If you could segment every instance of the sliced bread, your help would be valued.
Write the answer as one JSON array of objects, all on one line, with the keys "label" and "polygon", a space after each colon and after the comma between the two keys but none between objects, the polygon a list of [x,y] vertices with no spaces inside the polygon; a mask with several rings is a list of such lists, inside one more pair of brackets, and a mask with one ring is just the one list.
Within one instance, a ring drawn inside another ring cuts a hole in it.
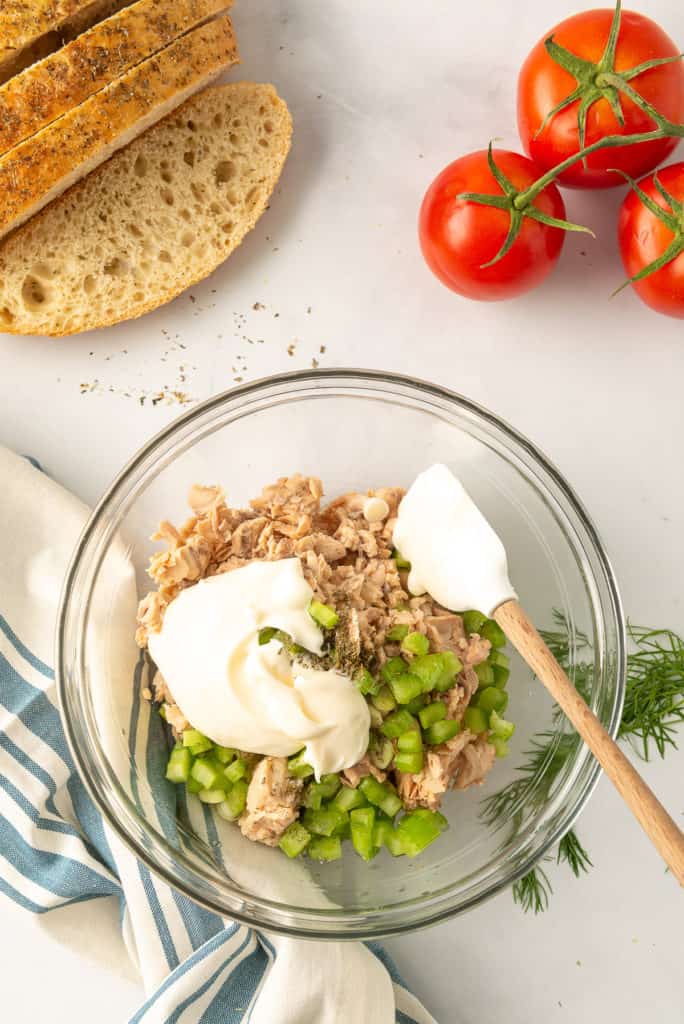
[{"label": "sliced bread", "polygon": [[110,325],[154,310],[211,273],[232,253],[266,208],[290,148],[292,126],[289,111],[270,84],[236,83],[205,90],[143,135],[0,244],[0,332],[60,336]]},{"label": "sliced bread", "polygon": [[0,155],[74,108],[137,64],[161,50],[177,38],[226,10],[231,0],[139,0],[130,6],[91,28],[68,44],[12,78],[0,87]]},{"label": "sliced bread", "polygon": [[225,15],[184,35],[154,56],[143,62],[69,112],[11,150],[0,159],[0,237],[18,226],[146,129],[159,120],[239,58],[230,20]]},{"label": "sliced bread", "polygon": [[100,20],[130,4],[133,0],[0,0],[0,82],[4,82],[13,75],[57,49]]}]

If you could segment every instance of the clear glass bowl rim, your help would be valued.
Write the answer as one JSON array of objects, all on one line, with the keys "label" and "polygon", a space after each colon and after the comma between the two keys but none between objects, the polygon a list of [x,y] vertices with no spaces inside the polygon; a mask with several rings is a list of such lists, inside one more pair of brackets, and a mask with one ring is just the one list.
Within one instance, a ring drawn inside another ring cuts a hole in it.
[{"label": "clear glass bowl rim", "polygon": [[[559,823],[520,864],[506,871],[467,900],[459,900],[456,892],[451,901],[441,899],[437,907],[430,906],[430,897],[425,897],[425,911],[403,915],[404,903],[392,908],[380,924],[366,913],[339,915],[341,911],[293,908],[251,895],[246,901],[239,887],[234,887],[234,903],[198,893],[191,885],[176,877],[126,830],[114,813],[87,768],[68,710],[67,689],[68,658],[65,640],[70,624],[72,596],[89,545],[103,528],[113,502],[127,492],[130,481],[149,458],[211,412],[278,388],[287,389],[322,384],[331,396],[348,394],[348,389],[370,386],[367,398],[380,398],[379,386],[391,397],[409,398],[412,407],[425,409],[425,399],[434,398],[473,416],[518,448],[550,478],[565,502],[563,512],[574,518],[586,535],[603,576],[615,638],[614,668],[616,677],[615,696],[609,721],[603,723],[612,737],[616,737],[624,700],[626,665],[626,626],[615,574],[598,533],[585,507],[561,473],[540,449],[499,416],[457,392],[423,380],[391,372],[351,368],[334,368],[296,371],[269,376],[217,394],[171,422],[148,441],[120,471],[97,504],[81,533],[64,581],[57,622],[55,663],[57,691],[68,745],[79,774],[100,813],[128,849],[156,876],[206,909],[277,933],[312,939],[368,939],[398,934],[435,924],[471,909],[491,898],[526,874],[572,826],[595,788],[602,770],[595,760]],[[143,834],[147,832],[145,822],[125,795],[121,798]],[[577,756],[591,759],[591,753],[582,745]],[[151,847],[167,845],[165,840],[156,835]],[[170,856],[183,860],[183,854],[168,846]],[[195,865],[188,866],[191,874],[198,874]]]}]

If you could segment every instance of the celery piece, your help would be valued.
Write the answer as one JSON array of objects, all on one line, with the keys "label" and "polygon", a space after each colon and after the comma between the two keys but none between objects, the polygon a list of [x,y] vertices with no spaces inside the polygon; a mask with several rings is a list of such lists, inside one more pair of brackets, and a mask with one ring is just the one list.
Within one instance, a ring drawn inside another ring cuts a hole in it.
[{"label": "celery piece", "polygon": [[404,853],[410,857],[416,856],[435,840],[439,837],[444,828],[444,816],[426,809],[419,809],[405,815],[399,823],[396,831],[400,837]]},{"label": "celery piece", "polygon": [[340,859],[342,855],[341,841],[339,837],[334,836],[328,837],[318,836],[314,836],[309,843],[307,849],[307,854],[311,859],[321,861],[328,862]]},{"label": "celery piece", "polygon": [[400,624],[396,624],[386,633],[386,640],[393,642],[401,642],[406,638],[409,632],[409,629],[408,625]]},{"label": "celery piece", "polygon": [[494,710],[489,717],[489,727],[492,731],[493,735],[505,741],[509,739],[513,734],[515,730],[515,724],[504,719]]},{"label": "celery piece", "polygon": [[393,826],[392,821],[381,812],[377,812],[373,828],[373,844],[378,849],[387,844],[388,838],[393,831]]},{"label": "celery piece", "polygon": [[379,692],[371,697],[372,704],[379,711],[384,714],[393,711],[396,706],[396,701],[391,691],[388,686],[383,686]]},{"label": "celery piece", "polygon": [[446,650],[434,656],[440,659],[442,669],[441,674],[433,688],[440,692],[445,692],[451,688],[454,684],[457,676],[463,669],[463,665],[460,659],[450,650]]},{"label": "celery piece", "polygon": [[469,610],[464,612],[462,617],[464,626],[468,634],[474,633],[479,634],[481,629],[488,620],[484,614],[475,610]]},{"label": "celery piece", "polygon": [[333,608],[315,599],[309,602],[308,611],[313,620],[324,629],[333,629],[339,623],[339,616]]},{"label": "celery piece", "polygon": [[159,706],[157,710],[160,717],[165,721],[167,717],[166,704],[164,703]]},{"label": "celery piece", "polygon": [[280,849],[290,858],[294,858],[300,855],[309,844],[312,838],[311,834],[300,822],[295,821],[285,830],[279,842]]},{"label": "celery piece", "polygon": [[303,825],[311,832],[316,835],[329,837],[342,825],[346,824],[348,817],[347,813],[333,804],[314,809],[307,809],[304,814],[302,820]]},{"label": "celery piece", "polygon": [[478,678],[480,686],[490,686],[494,684],[494,674],[492,666],[488,662],[484,662],[474,666],[474,671]]},{"label": "celery piece", "polygon": [[494,664],[492,667],[494,685],[501,689],[504,689],[510,676],[510,669]]},{"label": "celery piece", "polygon": [[229,764],[237,755],[237,751],[233,748],[221,746],[217,745],[214,750],[214,755],[218,761],[225,765]]},{"label": "celery piece", "polygon": [[508,695],[505,690],[500,689],[495,686],[488,686],[478,691],[471,701],[471,706],[476,706],[486,712],[495,711],[501,713],[505,712],[508,702]]},{"label": "celery piece", "polygon": [[370,760],[374,766],[383,771],[388,768],[394,755],[394,748],[391,740],[375,732],[371,732],[369,741],[368,754]]},{"label": "celery piece", "polygon": [[489,742],[494,746],[497,758],[504,758],[509,755],[509,750],[507,742],[498,736],[495,735],[491,737]]},{"label": "celery piece", "polygon": [[372,704],[368,704],[371,727],[376,729],[381,727],[384,719],[381,711]]},{"label": "celery piece", "polygon": [[244,778],[248,773],[248,766],[245,760],[241,758],[234,761],[224,769],[224,774],[228,781],[232,783],[236,782],[240,779]]},{"label": "celery piece", "polygon": [[424,736],[427,743],[431,745],[436,745],[444,743],[455,736],[460,730],[459,722],[451,719],[443,719],[432,724],[425,731]]},{"label": "celery piece", "polygon": [[360,782],[359,787],[369,803],[382,809],[390,818],[394,817],[402,807],[402,803],[395,790],[388,784],[379,782],[371,776],[368,776]]},{"label": "celery piece", "polygon": [[506,635],[496,621],[492,619],[488,619],[481,628],[479,632],[482,637],[490,642],[493,648],[501,648],[506,646]]},{"label": "celery piece", "polygon": [[205,747],[206,751],[213,747],[213,743],[206,736],[196,729],[188,728],[182,734],[181,740],[184,747],[191,748],[205,742],[209,745]]},{"label": "celery piece", "polygon": [[446,718],[447,711],[446,706],[442,701],[437,701],[426,705],[418,714],[421,725],[424,729],[428,729],[433,724]]},{"label": "celery piece", "polygon": [[409,673],[406,673],[390,680],[389,685],[393,695],[398,704],[405,705],[417,697],[422,694],[422,682],[418,677]]},{"label": "celery piece", "polygon": [[465,711],[463,719],[463,723],[468,730],[473,733],[478,734],[487,730],[489,726],[489,717],[481,708],[469,706]]},{"label": "celery piece", "polygon": [[304,750],[302,750],[288,759],[288,773],[296,777],[304,779],[314,775],[314,770],[304,759]]},{"label": "celery piece", "polygon": [[394,857],[405,855],[405,849],[402,835],[397,831],[399,830],[393,828],[390,832],[385,835],[385,844],[390,853]]},{"label": "celery piece", "polygon": [[385,737],[392,739],[396,738],[412,729],[417,729],[418,725],[417,720],[406,709],[401,709],[390,714],[383,724],[381,731]]},{"label": "celery piece", "polygon": [[493,667],[498,666],[506,669],[510,669],[510,658],[500,650],[492,650],[489,655],[488,661]]},{"label": "celery piece", "polygon": [[233,784],[222,803],[217,805],[217,811],[220,816],[227,820],[234,820],[240,816],[244,810],[246,805],[248,785],[244,780],[240,780]]},{"label": "celery piece", "polygon": [[422,735],[419,729],[413,728],[399,736],[397,742],[398,751],[412,753],[422,751],[423,747]]},{"label": "celery piece", "polygon": [[223,773],[223,766],[207,758],[199,758],[192,764],[191,777],[201,784],[204,790],[208,790],[221,788],[222,782],[225,782],[225,789],[228,785],[227,780],[222,779]]},{"label": "celery piece", "polygon": [[430,645],[427,637],[419,632],[411,632],[402,640],[401,647],[403,651],[412,655],[421,656],[428,654]]},{"label": "celery piece", "polygon": [[362,668],[355,678],[355,684],[360,693],[364,695],[371,695],[376,694],[381,689],[382,683],[373,677],[367,668]]},{"label": "celery piece", "polygon": [[206,804],[220,804],[225,800],[226,796],[225,791],[216,789],[212,790],[206,790],[204,789],[199,791],[197,795],[202,802]]},{"label": "celery piece", "polygon": [[191,775],[192,763],[192,755],[189,749],[185,748],[175,748],[170,754],[166,770],[166,779],[173,783],[177,784],[187,782]]},{"label": "celery piece", "polygon": [[381,675],[385,682],[389,682],[394,678],[407,672],[407,663],[403,658],[396,656],[388,660],[382,667],[380,671]]},{"label": "celery piece", "polygon": [[367,803],[366,799],[362,792],[357,788],[355,789],[347,786],[343,786],[332,800],[332,805],[343,811],[348,812],[356,808],[365,806]]},{"label": "celery piece", "polygon": [[410,570],[412,564],[404,558],[397,549],[394,549],[391,556],[394,560],[398,569],[406,570]]},{"label": "celery piece", "polygon": [[191,777],[190,777],[186,784],[186,788],[189,793],[197,794],[204,789],[201,784]]},{"label": "celery piece", "polygon": [[421,772],[423,768],[423,752],[422,750],[414,752],[404,752],[400,751],[395,755],[394,762],[394,766],[397,771],[413,774],[417,774]]},{"label": "celery piece", "polygon": [[369,861],[376,855],[377,849],[373,840],[373,829],[375,821],[375,810],[371,807],[353,809],[350,813],[351,840],[355,850],[364,860]]},{"label": "celery piece", "polygon": [[421,693],[406,704],[405,707],[411,714],[418,714],[425,705],[427,699],[425,694]]}]

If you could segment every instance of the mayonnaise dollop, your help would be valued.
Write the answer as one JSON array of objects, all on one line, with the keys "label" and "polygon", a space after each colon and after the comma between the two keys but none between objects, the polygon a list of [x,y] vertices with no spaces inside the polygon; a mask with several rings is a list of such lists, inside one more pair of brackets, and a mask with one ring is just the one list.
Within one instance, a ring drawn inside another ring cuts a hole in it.
[{"label": "mayonnaise dollop", "polygon": [[426,592],[445,608],[455,611],[478,609],[489,616],[502,603],[517,596],[509,580],[506,553],[502,542],[470,497],[461,483],[445,465],[436,464],[418,476],[401,502],[393,535],[394,545],[411,564],[408,582],[409,589],[415,596]]},{"label": "mayonnaise dollop", "polygon": [[291,662],[276,640],[260,647],[257,632],[267,625],[286,631],[296,643],[314,653],[321,653],[323,634],[306,610],[313,594],[302,573],[300,561],[294,558],[271,562],[257,561],[238,569],[206,579],[182,591],[166,609],[161,632],[149,636],[149,650],[183,714],[191,724],[219,745],[275,756],[290,756],[305,746],[305,758],[317,775],[341,770],[356,763],[367,750],[370,720],[367,703],[347,675]]}]

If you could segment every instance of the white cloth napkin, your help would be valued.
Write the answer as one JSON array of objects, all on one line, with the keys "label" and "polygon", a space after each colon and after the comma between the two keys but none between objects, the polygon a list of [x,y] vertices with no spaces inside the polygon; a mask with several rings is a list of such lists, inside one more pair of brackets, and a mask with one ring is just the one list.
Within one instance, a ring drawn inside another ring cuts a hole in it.
[{"label": "white cloth napkin", "polygon": [[124,940],[140,972],[147,999],[130,1024],[242,1024],[436,1024],[402,983],[388,957],[379,948],[358,943],[306,942],[262,934],[202,909],[158,880],[137,860],[103,822],[73,768],[58,712],[52,666],[56,610],[66,566],[89,510],[27,461],[0,447],[0,891],[31,912],[42,913],[54,907],[112,894],[121,901]]}]

